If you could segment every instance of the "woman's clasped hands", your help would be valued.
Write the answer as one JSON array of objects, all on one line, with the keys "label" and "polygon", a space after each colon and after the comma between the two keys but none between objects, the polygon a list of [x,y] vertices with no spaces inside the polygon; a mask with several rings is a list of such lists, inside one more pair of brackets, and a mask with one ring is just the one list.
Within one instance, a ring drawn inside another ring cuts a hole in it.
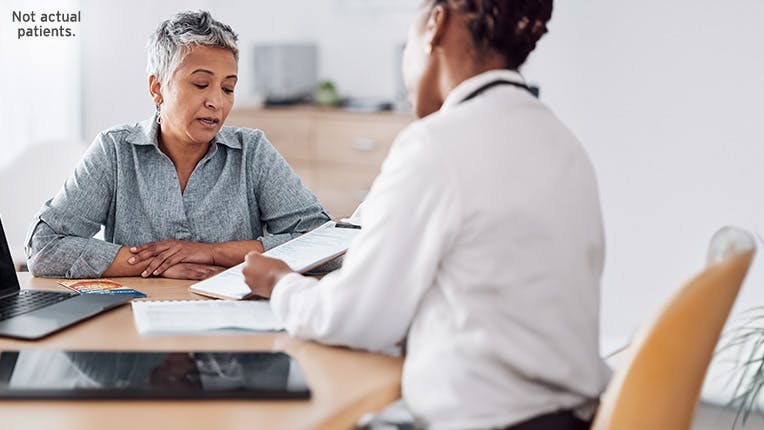
[{"label": "woman's clasped hands", "polygon": [[205,279],[221,272],[227,268],[215,264],[214,244],[187,241],[171,239],[160,241],[150,242],[142,245],[130,247],[129,251],[133,254],[128,260],[129,264],[134,265],[149,262],[145,270],[141,273],[142,277],[155,276],[178,279]]}]

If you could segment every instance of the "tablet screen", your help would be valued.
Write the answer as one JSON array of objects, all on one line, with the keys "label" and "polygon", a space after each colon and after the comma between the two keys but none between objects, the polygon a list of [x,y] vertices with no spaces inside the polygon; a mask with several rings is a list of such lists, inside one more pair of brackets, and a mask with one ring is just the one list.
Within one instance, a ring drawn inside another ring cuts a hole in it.
[{"label": "tablet screen", "polygon": [[0,398],[114,399],[119,398],[151,399],[166,398],[200,398],[219,399],[242,398],[282,399],[305,399],[310,397],[310,391],[296,361],[286,354],[278,352],[163,352],[22,350],[0,352]]}]

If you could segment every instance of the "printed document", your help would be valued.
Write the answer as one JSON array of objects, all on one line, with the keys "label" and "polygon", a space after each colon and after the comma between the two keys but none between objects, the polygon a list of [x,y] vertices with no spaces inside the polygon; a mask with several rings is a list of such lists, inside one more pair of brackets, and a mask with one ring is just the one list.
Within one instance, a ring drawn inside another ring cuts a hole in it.
[{"label": "printed document", "polygon": [[[337,223],[330,221],[305,234],[263,253],[264,256],[280,259],[286,262],[289,267],[296,272],[303,273],[335,258],[345,253],[352,241],[360,232],[360,228],[344,228],[336,227]],[[251,291],[245,282],[242,270],[244,262],[205,280],[191,286],[190,290],[198,294],[217,298],[239,300],[246,298],[250,295]]]}]

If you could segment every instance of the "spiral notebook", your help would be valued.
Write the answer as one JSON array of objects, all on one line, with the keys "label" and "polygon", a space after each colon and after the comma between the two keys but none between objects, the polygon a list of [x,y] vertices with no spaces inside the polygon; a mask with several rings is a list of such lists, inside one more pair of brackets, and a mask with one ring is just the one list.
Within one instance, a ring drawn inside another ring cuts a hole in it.
[{"label": "spiral notebook", "polygon": [[279,331],[285,329],[271,311],[269,301],[240,301],[194,300],[162,301],[136,300],[131,303],[136,328],[139,334],[143,335],[160,334],[173,334],[236,333],[243,331]]}]

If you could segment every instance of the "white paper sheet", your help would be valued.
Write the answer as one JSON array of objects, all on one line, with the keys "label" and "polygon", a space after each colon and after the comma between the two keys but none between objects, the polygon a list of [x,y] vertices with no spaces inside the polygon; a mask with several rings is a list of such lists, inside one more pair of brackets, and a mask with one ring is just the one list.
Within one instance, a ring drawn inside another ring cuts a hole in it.
[{"label": "white paper sheet", "polygon": [[293,271],[302,273],[345,252],[354,238],[360,233],[361,229],[343,228],[336,228],[334,222],[329,222],[305,234],[263,253],[264,256],[283,260]]},{"label": "white paper sheet", "polygon": [[135,301],[131,302],[136,329],[140,334],[197,334],[214,331],[218,332],[236,330],[269,331],[283,330],[283,326],[273,314],[268,301],[232,301],[210,300],[189,300],[185,301]]},{"label": "white paper sheet", "polygon": [[193,292],[207,296],[224,299],[240,300],[251,294],[250,288],[246,285],[242,271],[244,263],[241,263],[205,280],[192,285],[189,289]]}]

